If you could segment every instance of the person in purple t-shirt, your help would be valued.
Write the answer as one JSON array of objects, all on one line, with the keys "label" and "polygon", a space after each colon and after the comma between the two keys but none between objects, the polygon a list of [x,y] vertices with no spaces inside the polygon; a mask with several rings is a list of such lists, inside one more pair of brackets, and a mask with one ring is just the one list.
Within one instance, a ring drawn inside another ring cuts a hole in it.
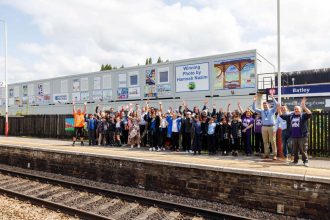
[{"label": "person in purple t-shirt", "polygon": [[264,149],[262,135],[262,120],[261,115],[260,113],[256,113],[254,121],[254,126],[255,144],[255,150],[258,156],[264,152],[263,149]]},{"label": "person in purple t-shirt", "polygon": [[[303,98],[301,102],[301,107],[299,106],[295,106],[294,108],[294,112],[289,114],[283,115],[281,109],[281,107],[282,106],[278,105],[277,110],[281,118],[287,121],[288,122],[288,127],[290,132],[290,136],[292,140],[294,157],[294,161],[293,164],[295,165],[297,164],[299,159],[298,155],[298,151],[299,149],[302,155],[302,159],[305,166],[308,167],[308,158],[307,154],[308,146],[308,126],[307,121],[311,116],[311,112],[306,106],[306,98]],[[304,109],[305,113],[301,111]]]},{"label": "person in purple t-shirt", "polygon": [[238,101],[238,107],[240,111],[242,114],[241,118],[242,122],[242,139],[243,145],[245,149],[245,153],[247,156],[251,156],[252,155],[251,140],[251,136],[252,128],[254,124],[254,119],[253,119],[251,111],[248,109],[247,111],[243,112],[243,110]]}]

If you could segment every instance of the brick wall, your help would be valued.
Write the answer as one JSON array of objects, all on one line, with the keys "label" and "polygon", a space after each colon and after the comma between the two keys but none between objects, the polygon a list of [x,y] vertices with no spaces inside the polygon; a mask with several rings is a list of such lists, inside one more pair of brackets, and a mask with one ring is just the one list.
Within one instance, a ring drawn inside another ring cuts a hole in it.
[{"label": "brick wall", "polygon": [[109,183],[142,188],[167,193],[237,205],[276,213],[282,209],[286,215],[316,219],[329,219],[330,203],[330,184],[325,181],[303,181],[291,176],[287,178],[256,175],[246,172],[243,173],[237,169],[231,172],[192,166],[185,164],[174,164],[159,162],[144,161],[136,159],[129,160],[122,158],[90,155],[75,153],[52,152],[43,150],[34,150],[30,148],[18,147],[6,147],[2,146],[0,152],[0,163],[2,163],[26,168],[29,162],[32,169],[100,181]]}]

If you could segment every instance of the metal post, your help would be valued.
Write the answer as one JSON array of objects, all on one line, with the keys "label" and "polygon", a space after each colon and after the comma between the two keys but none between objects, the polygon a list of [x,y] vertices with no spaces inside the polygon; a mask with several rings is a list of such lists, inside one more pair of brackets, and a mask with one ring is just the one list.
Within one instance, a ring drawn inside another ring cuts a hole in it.
[{"label": "metal post", "polygon": [[281,78],[280,61],[280,0],[277,0],[277,40],[278,64],[278,102],[281,103],[282,94],[281,93]]},{"label": "metal post", "polygon": [[4,38],[5,56],[5,99],[6,113],[5,130],[5,135],[8,136],[9,125],[8,122],[8,92],[7,75],[7,24],[5,20],[0,20],[0,22],[3,22],[4,24]]}]

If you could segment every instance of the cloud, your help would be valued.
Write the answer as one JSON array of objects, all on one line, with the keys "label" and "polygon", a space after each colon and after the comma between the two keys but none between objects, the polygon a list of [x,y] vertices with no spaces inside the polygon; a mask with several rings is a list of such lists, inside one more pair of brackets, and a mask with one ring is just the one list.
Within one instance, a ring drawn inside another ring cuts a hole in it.
[{"label": "cloud", "polygon": [[[49,1],[39,0],[8,0],[3,3],[8,4],[25,14],[29,15],[44,37],[48,39],[48,43],[30,42],[22,42],[16,47],[26,55],[34,58],[28,63],[15,56],[16,69],[10,69],[18,76],[11,80],[20,81],[25,78],[34,79],[97,71],[102,63],[110,63],[116,66],[133,66],[138,64],[144,64],[146,56],[156,59],[160,56],[165,59],[173,60],[250,49],[257,49],[272,62],[276,64],[276,1],[244,0],[199,0],[179,2],[174,1],[170,4],[160,0],[140,0],[108,1],[98,0],[90,1],[68,0]],[[324,67],[328,66],[330,47],[330,29],[326,28],[330,20],[327,9],[330,4],[324,0],[317,0],[312,2],[307,0],[282,1],[282,24],[282,70],[288,71]]]}]

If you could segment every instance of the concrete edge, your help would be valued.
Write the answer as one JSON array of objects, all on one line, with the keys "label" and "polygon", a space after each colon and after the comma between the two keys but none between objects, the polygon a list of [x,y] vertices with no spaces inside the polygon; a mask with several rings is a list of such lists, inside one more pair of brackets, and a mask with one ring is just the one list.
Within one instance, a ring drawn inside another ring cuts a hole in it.
[{"label": "concrete edge", "polygon": [[27,147],[27,146],[18,145],[0,144],[0,146],[27,149],[31,150],[36,150],[44,152],[64,153],[82,156],[97,156],[106,158],[110,159],[132,161],[142,163],[154,163],[162,165],[182,167],[183,168],[187,168],[207,170],[221,172],[232,173],[257,176],[269,177],[286,179],[303,181],[312,182],[316,182],[330,184],[330,178],[325,177],[296,174],[285,173],[268,171],[260,171],[248,169],[240,168],[234,168],[215,166],[199,164],[184,163],[180,162],[168,161],[153,159],[134,157],[116,156],[112,155],[89,153],[85,153],[67,150],[53,149],[46,149],[41,147],[31,146]]}]

